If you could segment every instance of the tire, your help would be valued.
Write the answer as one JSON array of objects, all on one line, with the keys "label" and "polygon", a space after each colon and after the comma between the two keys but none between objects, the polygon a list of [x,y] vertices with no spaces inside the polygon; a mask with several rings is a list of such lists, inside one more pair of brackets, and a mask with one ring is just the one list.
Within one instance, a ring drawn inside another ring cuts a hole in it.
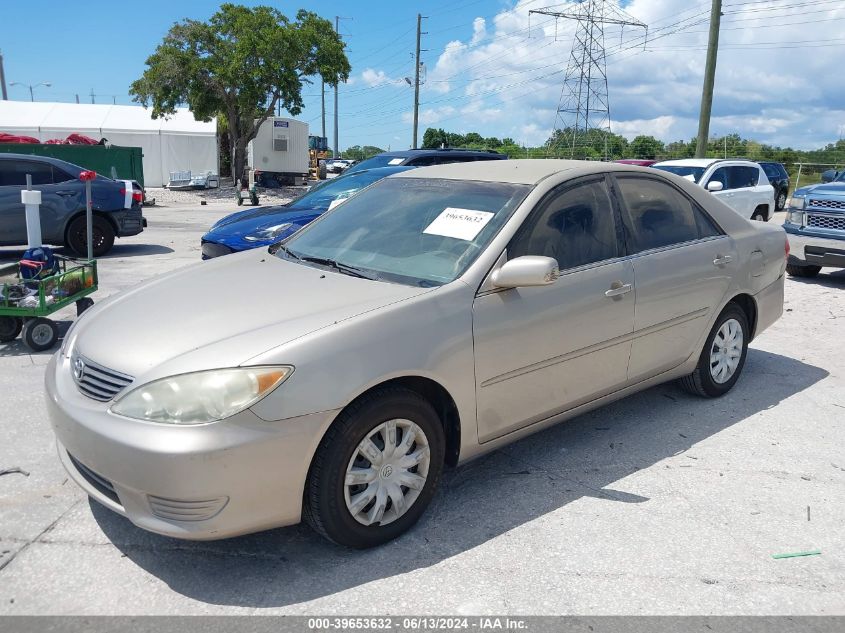
[{"label": "tire", "polygon": [[786,205],[787,195],[787,191],[781,191],[776,198],[775,205],[776,211],[782,211]]},{"label": "tire", "polygon": [[[305,490],[303,516],[316,532],[337,544],[358,549],[368,548],[385,543],[399,536],[415,524],[434,496],[443,471],[445,448],[445,438],[442,424],[432,405],[420,395],[407,389],[394,387],[377,390],[355,402],[340,414],[322,440],[312,462]],[[388,426],[392,421],[395,446],[401,446],[408,430],[414,430],[414,441],[400,456],[381,461],[391,432]],[[348,470],[372,477],[355,484],[347,484]],[[360,449],[367,438],[376,451],[372,459],[365,457]],[[415,465],[401,466],[402,457],[418,459]],[[363,504],[355,515],[351,509],[356,501]],[[406,506],[398,510],[394,498]],[[402,484],[414,482],[411,488]]]},{"label": "tire", "polygon": [[325,164],[320,164],[318,168],[318,180],[326,180],[327,176],[327,170]]},{"label": "tire", "polygon": [[[679,384],[689,393],[703,397],[719,397],[730,391],[740,376],[746,359],[750,330],[746,314],[738,304],[730,302],[718,317],[707,338],[696,368],[691,374],[680,379]],[[719,357],[717,337],[727,338],[728,345],[721,346],[726,352],[718,361],[714,361],[712,354]],[[740,341],[738,350],[736,338],[731,345],[731,339],[724,336],[731,329],[739,326]],[[720,375],[719,371],[722,366],[728,367],[727,373]],[[731,370],[731,360],[736,361]],[[731,354],[739,353],[738,357]]]},{"label": "tire", "polygon": [[5,316],[0,316],[0,342],[9,342],[15,339],[21,332],[23,324],[21,319],[17,317]]},{"label": "tire", "polygon": [[57,342],[59,334],[58,328],[54,322],[49,319],[39,317],[27,320],[23,326],[23,339],[27,346],[34,351],[44,351],[51,348]]},{"label": "tire", "polygon": [[[93,252],[94,257],[101,257],[110,251],[114,244],[115,238],[115,232],[110,222],[104,218],[94,215],[92,222],[92,230]],[[73,252],[82,257],[87,257],[87,228],[85,215],[81,215],[72,220],[67,230],[66,244]]]},{"label": "tire", "polygon": [[800,265],[787,263],[786,270],[792,276],[806,278],[812,278],[817,276],[821,270],[821,266],[811,265]]}]

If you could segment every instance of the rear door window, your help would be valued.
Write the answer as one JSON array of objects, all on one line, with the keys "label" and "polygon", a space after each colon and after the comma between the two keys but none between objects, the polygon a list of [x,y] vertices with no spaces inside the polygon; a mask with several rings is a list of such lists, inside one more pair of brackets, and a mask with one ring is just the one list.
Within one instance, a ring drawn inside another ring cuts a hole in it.
[{"label": "rear door window", "polygon": [[628,248],[631,254],[649,250],[720,235],[719,229],[709,217],[691,201],[673,187],[665,183],[652,179],[637,177],[618,177],[619,189],[623,204],[623,220]]},{"label": "rear door window", "polygon": [[730,185],[729,189],[736,189],[753,187],[757,186],[759,178],[759,169],[755,166],[731,166],[726,168],[729,172],[728,176]]}]

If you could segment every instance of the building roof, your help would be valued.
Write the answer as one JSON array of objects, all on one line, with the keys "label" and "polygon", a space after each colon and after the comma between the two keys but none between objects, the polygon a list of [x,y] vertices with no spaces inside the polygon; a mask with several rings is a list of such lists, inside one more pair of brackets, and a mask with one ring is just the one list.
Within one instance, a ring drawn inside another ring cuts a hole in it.
[{"label": "building roof", "polygon": [[0,131],[12,130],[18,132],[42,132],[48,134],[58,134],[89,130],[100,130],[104,136],[109,131],[216,136],[216,119],[209,122],[196,121],[188,108],[181,108],[169,118],[152,119],[151,110],[140,106],[12,101],[0,101]]}]

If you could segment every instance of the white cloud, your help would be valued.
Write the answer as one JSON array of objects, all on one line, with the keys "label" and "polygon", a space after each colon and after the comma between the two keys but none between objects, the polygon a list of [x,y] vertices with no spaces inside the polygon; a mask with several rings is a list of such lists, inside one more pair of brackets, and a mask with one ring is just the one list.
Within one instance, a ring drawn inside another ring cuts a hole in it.
[{"label": "white cloud", "polygon": [[[713,134],[737,133],[766,143],[803,148],[814,148],[837,139],[845,127],[845,85],[840,81],[841,33],[845,4],[825,4],[811,17],[785,0],[773,0],[765,6],[743,4],[727,7],[723,18],[711,126]],[[477,131],[485,136],[510,136],[534,145],[544,142],[554,126],[575,23],[527,13],[536,3],[520,0],[509,10],[501,11],[491,19],[476,18],[463,36],[445,44],[428,72],[428,82],[423,86],[421,122],[449,129]],[[630,137],[646,133],[667,141],[690,138],[696,134],[707,39],[710,0],[631,0],[623,10],[650,25],[648,41],[644,48],[641,30],[606,28],[607,69],[613,130]],[[796,26],[812,18],[812,27]],[[386,80],[375,73],[371,79]]]},{"label": "white cloud", "polygon": [[397,84],[401,83],[402,79],[395,79],[388,77],[384,71],[377,71],[371,68],[367,68],[360,75],[361,78],[367,86],[372,87],[388,84]]}]

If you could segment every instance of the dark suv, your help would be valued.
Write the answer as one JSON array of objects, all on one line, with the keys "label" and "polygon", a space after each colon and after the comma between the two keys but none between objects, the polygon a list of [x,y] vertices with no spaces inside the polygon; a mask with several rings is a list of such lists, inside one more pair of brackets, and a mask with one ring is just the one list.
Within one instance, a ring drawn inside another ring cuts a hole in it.
[{"label": "dark suv", "polygon": [[779,211],[783,210],[786,204],[790,182],[788,174],[783,165],[776,162],[770,162],[758,161],[765,173],[774,189],[775,201],[775,210]]},{"label": "dark suv", "polygon": [[[45,244],[65,245],[79,255],[87,255],[87,234],[85,218],[85,185],[78,178],[84,168],[55,158],[8,153],[0,155],[0,246],[26,245],[27,241],[24,205],[21,201],[21,191],[26,188],[26,174],[31,175],[33,189],[41,191],[42,197],[40,208],[42,239]],[[98,175],[92,182],[93,236],[93,252],[98,258],[110,250],[117,236],[129,236],[141,233],[147,224],[141,213],[143,194],[139,185],[131,181],[115,180]]]},{"label": "dark suv", "polygon": [[505,160],[508,156],[491,150],[475,150],[455,148],[442,148],[438,149],[415,149],[385,152],[364,160],[345,170],[345,174],[369,168],[399,165],[417,167],[463,162],[497,160]]}]

